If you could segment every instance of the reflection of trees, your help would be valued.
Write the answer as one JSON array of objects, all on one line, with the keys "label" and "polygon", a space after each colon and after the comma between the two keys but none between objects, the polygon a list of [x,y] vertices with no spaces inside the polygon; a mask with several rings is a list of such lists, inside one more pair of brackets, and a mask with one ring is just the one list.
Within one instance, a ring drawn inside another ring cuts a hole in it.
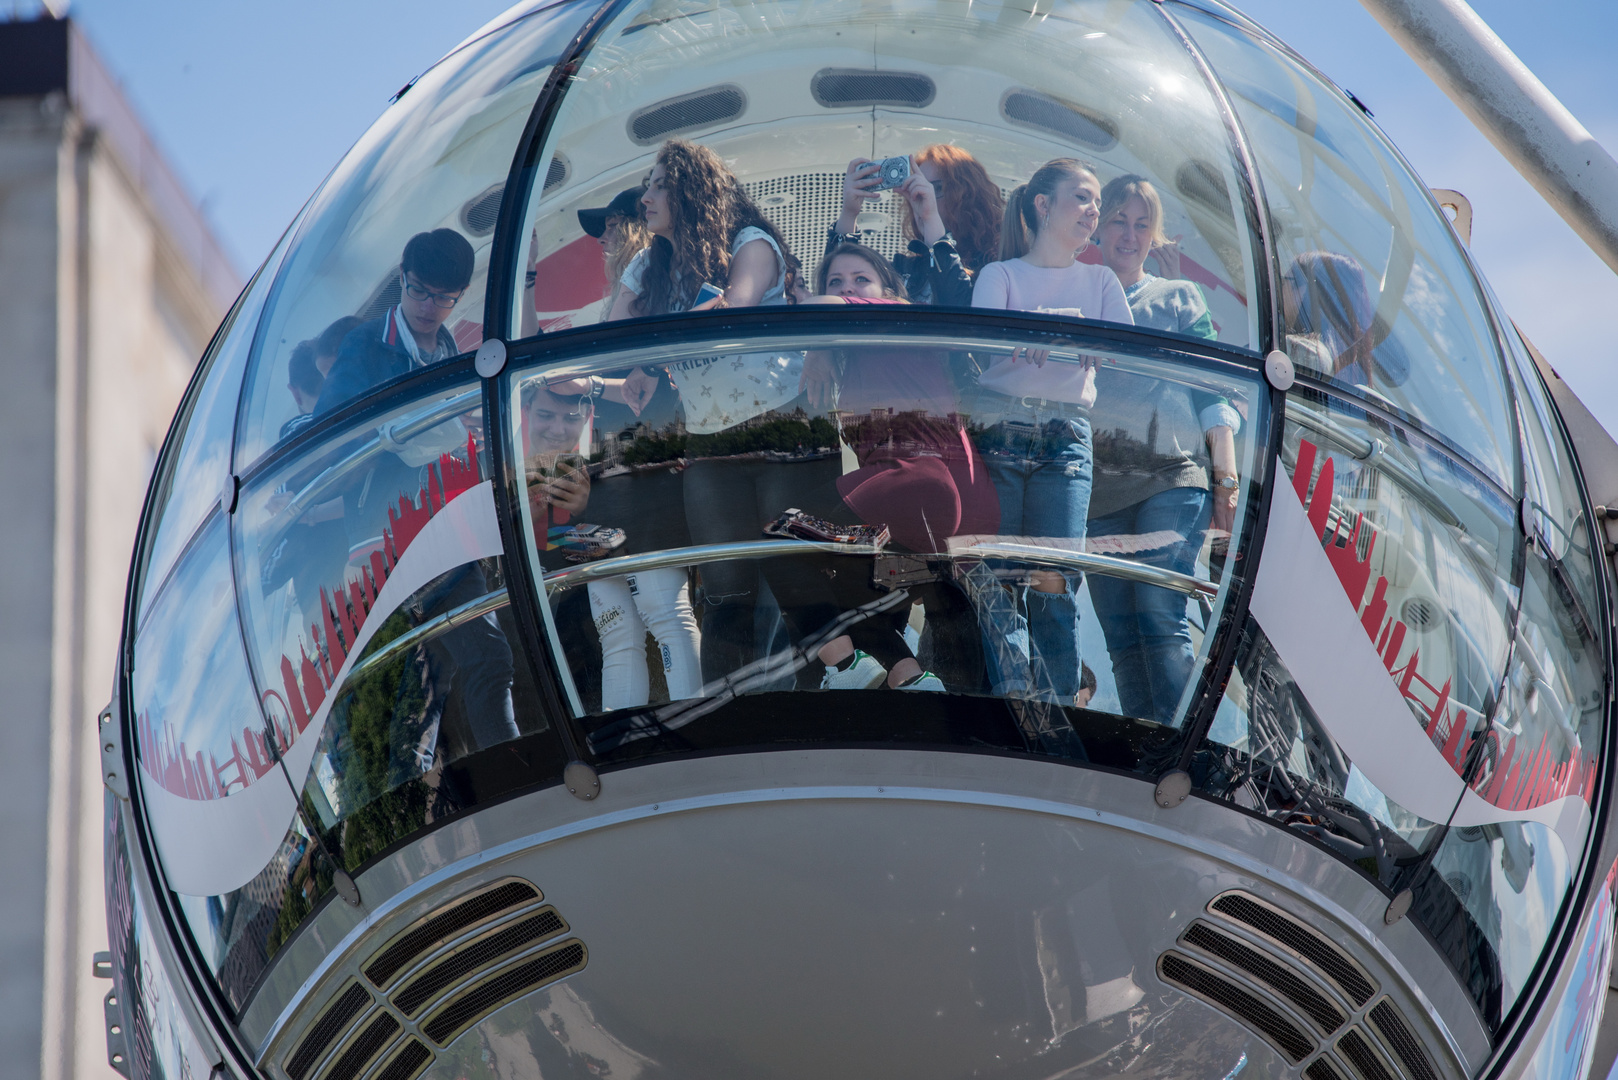
[{"label": "reflection of trees", "polygon": [[722,432],[697,436],[694,440],[672,424],[655,433],[638,434],[622,451],[622,462],[627,465],[650,464],[688,456],[725,457],[757,453],[792,454],[836,447],[838,440],[837,428],[824,416],[810,417],[800,409],[786,416],[771,414],[745,422]]}]

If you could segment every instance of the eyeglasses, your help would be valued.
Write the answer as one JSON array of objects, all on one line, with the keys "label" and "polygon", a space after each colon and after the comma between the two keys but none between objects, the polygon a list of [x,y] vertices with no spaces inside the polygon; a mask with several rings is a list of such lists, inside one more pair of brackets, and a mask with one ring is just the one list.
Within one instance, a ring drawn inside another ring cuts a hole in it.
[{"label": "eyeglasses", "polygon": [[460,299],[460,295],[451,295],[431,290],[419,285],[412,284],[407,280],[404,280],[404,291],[412,300],[423,301],[430,298],[436,307],[446,310],[453,309]]}]

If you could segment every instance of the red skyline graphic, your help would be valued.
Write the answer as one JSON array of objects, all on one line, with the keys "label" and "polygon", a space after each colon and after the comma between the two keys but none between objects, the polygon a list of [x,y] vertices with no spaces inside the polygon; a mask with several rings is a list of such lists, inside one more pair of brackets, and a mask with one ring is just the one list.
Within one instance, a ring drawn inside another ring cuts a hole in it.
[{"label": "red skyline graphic", "polygon": [[[265,713],[282,753],[301,735],[322,705],[369,615],[382,587],[402,555],[430,519],[458,495],[482,482],[474,438],[468,436],[465,461],[448,452],[427,469],[427,483],[413,498],[403,493],[388,511],[389,526],[364,564],[356,565],[352,555],[341,585],[320,589],[321,612],[310,628],[310,645],[301,642],[297,659],[283,655],[280,666],[281,687],[263,690]],[[228,752],[192,750],[178,737],[171,721],[154,722],[147,711],[137,717],[138,758],[148,774],[170,793],[194,800],[215,800],[244,789],[276,767],[262,730],[247,726],[230,738]],[[279,707],[279,715],[270,707],[272,699]]]},{"label": "red skyline graphic", "polygon": [[[1450,710],[1451,675],[1439,686],[1420,673],[1420,647],[1413,645],[1402,665],[1399,660],[1409,634],[1405,622],[1387,616],[1388,579],[1380,575],[1366,600],[1372,560],[1379,534],[1359,512],[1339,515],[1335,523],[1330,520],[1335,483],[1333,458],[1326,457],[1311,497],[1309,486],[1319,448],[1302,439],[1292,484],[1346,594],[1360,616],[1362,626],[1405,700],[1412,705],[1430,739],[1456,774],[1464,776],[1468,741],[1467,709],[1458,705]],[[1491,730],[1483,736],[1495,742],[1495,765],[1481,770],[1470,786],[1486,801],[1506,811],[1525,811],[1571,794],[1591,802],[1596,778],[1596,760],[1577,745],[1568,761],[1556,761],[1545,731],[1531,748],[1514,736],[1501,748],[1497,733]]]}]

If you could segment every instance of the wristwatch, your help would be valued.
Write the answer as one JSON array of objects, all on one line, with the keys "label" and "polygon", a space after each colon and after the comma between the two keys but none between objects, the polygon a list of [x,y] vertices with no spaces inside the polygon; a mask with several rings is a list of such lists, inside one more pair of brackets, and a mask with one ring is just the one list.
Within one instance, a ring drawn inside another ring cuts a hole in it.
[{"label": "wristwatch", "polygon": [[1239,486],[1239,479],[1234,475],[1228,475],[1221,477],[1215,477],[1214,486],[1227,490],[1236,490]]}]

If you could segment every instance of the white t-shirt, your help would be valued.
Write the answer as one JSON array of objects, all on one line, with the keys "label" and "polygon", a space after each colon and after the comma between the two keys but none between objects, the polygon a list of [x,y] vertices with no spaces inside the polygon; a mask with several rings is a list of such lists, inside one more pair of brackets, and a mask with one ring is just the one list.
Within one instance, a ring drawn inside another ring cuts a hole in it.
[{"label": "white t-shirt", "polygon": [[[974,287],[972,306],[1057,313],[1133,325],[1134,320],[1125,293],[1112,269],[1102,266],[1075,262],[1062,268],[1039,267],[1020,258],[986,265],[978,275]],[[1039,366],[1006,358],[994,361],[978,380],[981,387],[1004,395],[1038,397],[1056,401],[1080,402],[1088,374],[1076,364],[1052,362]]]},{"label": "white t-shirt", "polygon": [[[697,434],[713,434],[778,407],[798,396],[803,364],[803,353],[732,354],[694,358],[670,365],[670,374],[684,404],[687,430]],[[762,239],[775,253],[777,265],[776,281],[760,300],[759,307],[785,304],[785,262],[776,241],[760,228],[750,227],[738,231],[732,246],[732,257],[747,243]],[[644,250],[630,262],[621,278],[624,287],[639,295],[649,252]]]},{"label": "white t-shirt", "polygon": [[[777,273],[775,283],[761,298],[758,306],[769,306],[784,303],[785,263],[778,245],[768,233],[756,227],[747,227],[737,233],[732,245],[732,259],[746,243],[756,240],[764,240],[776,255]],[[623,272],[620,281],[624,287],[638,296],[644,291],[643,284],[645,270],[649,260],[650,250],[649,246],[634,256]],[[689,305],[682,303],[671,310],[682,311]]]}]

